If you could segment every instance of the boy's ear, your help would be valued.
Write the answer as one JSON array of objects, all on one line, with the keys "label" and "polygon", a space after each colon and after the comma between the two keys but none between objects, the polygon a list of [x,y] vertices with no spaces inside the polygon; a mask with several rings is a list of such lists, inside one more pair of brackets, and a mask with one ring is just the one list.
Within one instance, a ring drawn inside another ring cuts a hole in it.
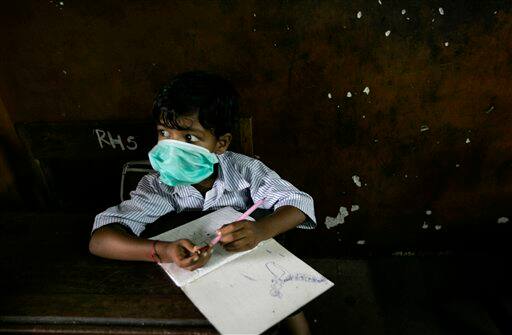
[{"label": "boy's ear", "polygon": [[232,138],[232,137],[231,133],[227,133],[221,136],[217,139],[217,143],[215,149],[215,153],[218,154],[223,154],[228,148],[231,142]]}]

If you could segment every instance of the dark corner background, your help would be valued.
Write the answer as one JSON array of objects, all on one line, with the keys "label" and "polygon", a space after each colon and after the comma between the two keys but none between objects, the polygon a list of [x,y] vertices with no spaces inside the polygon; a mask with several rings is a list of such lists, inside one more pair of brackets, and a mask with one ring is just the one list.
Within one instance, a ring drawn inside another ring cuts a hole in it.
[{"label": "dark corner background", "polygon": [[[218,72],[233,81],[241,94],[243,114],[252,116],[255,155],[285,178],[314,197],[318,224],[314,232],[294,232],[289,235],[300,245],[310,246],[302,251],[314,255],[352,255],[372,251],[398,253],[503,248],[507,243],[512,215],[512,14],[510,1],[342,1],[61,1],[3,1],[0,13],[0,208],[4,211],[60,211],[89,213],[93,215],[119,202],[119,183],[122,164],[128,160],[145,159],[154,138],[147,132],[152,100],[157,88],[171,75],[194,68]],[[99,140],[100,135],[123,142],[113,146]],[[51,142],[41,149],[36,143],[43,137]]]}]

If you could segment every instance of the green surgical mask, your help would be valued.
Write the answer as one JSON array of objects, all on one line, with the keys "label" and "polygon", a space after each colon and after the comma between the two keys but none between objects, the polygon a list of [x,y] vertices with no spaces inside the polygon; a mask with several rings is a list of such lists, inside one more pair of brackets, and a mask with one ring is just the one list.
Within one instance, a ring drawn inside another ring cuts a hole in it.
[{"label": "green surgical mask", "polygon": [[195,184],[204,180],[210,176],[214,170],[214,164],[219,162],[217,156],[205,148],[192,144],[176,140],[166,139],[158,142],[156,146],[152,148],[148,155],[151,164],[154,169],[159,172],[161,181],[169,186],[188,185]]}]

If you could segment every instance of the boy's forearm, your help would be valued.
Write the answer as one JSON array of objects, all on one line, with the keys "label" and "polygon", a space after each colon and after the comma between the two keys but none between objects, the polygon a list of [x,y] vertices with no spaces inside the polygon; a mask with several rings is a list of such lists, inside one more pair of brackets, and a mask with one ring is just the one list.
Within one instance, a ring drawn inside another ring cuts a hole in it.
[{"label": "boy's forearm", "polygon": [[295,207],[291,206],[283,206],[276,209],[273,213],[258,220],[256,223],[261,230],[263,234],[263,240],[271,238],[279,234],[289,230],[295,227],[301,223],[306,219],[306,215],[302,211]]},{"label": "boy's forearm", "polygon": [[89,243],[89,249],[92,254],[106,258],[121,260],[130,260],[153,261],[151,256],[152,248],[152,241],[150,240],[142,239],[131,235],[115,225],[107,225],[94,231]]}]

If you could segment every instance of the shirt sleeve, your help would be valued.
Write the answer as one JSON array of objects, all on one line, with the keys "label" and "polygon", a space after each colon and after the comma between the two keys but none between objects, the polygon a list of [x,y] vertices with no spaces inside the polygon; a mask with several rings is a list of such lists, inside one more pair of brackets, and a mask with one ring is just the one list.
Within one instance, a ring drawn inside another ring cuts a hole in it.
[{"label": "shirt sleeve", "polygon": [[111,207],[96,216],[91,233],[95,230],[105,225],[113,223],[119,223],[129,227],[138,237],[144,230],[146,225],[153,222],[160,217],[174,210],[169,194],[163,191],[159,182],[157,174],[149,174],[141,178],[136,189],[130,193],[130,199],[122,202],[118,206]]},{"label": "shirt sleeve", "polygon": [[298,228],[313,229],[316,227],[316,219],[314,209],[314,202],[312,197],[308,194],[299,190],[289,182],[283,179],[274,171],[261,162],[256,160],[252,165],[250,173],[251,175],[251,196],[254,202],[264,198],[265,200],[261,207],[267,209],[273,208],[275,209],[287,205],[295,207],[302,211],[307,216],[306,220],[297,226]]}]

